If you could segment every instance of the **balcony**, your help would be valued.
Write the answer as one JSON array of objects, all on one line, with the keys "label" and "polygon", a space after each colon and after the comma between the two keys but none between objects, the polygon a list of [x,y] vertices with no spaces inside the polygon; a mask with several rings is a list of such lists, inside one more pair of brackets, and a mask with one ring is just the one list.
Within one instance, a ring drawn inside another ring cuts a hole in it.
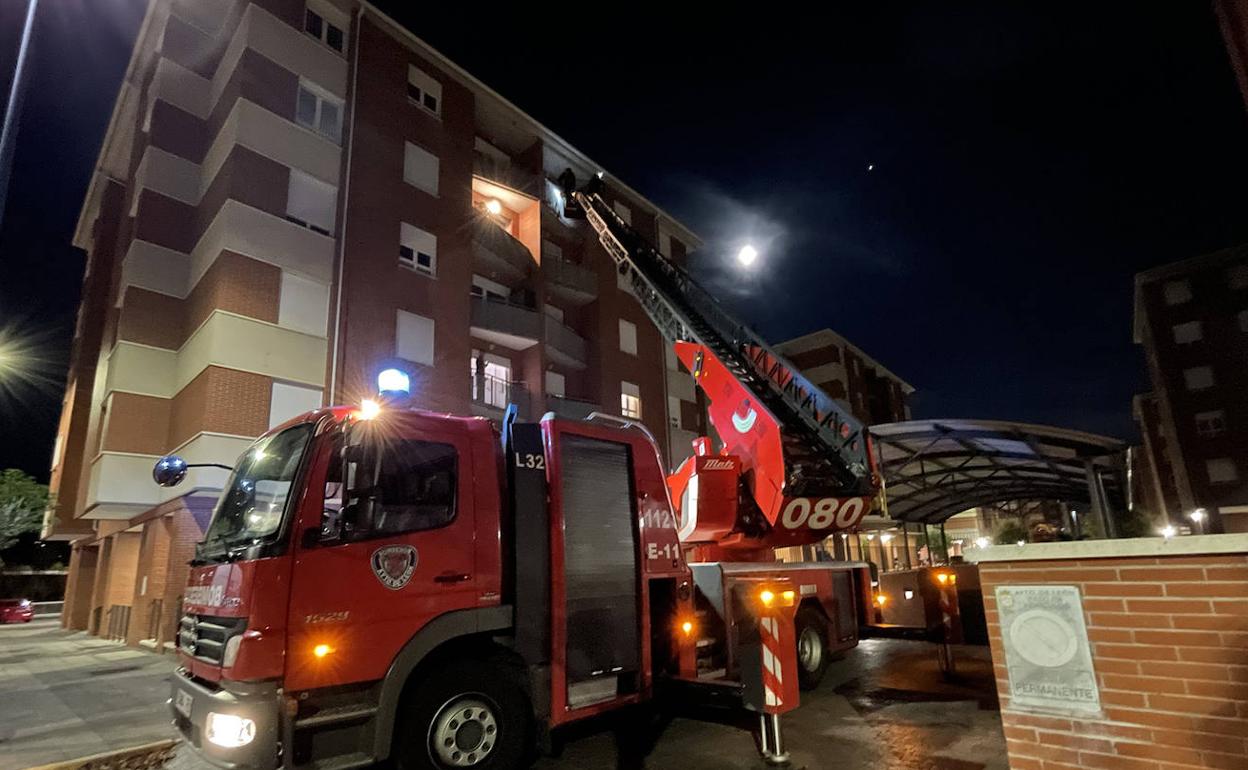
[{"label": "balcony", "polygon": [[536,344],[542,338],[542,314],[531,308],[499,300],[470,297],[470,332],[474,337],[517,351],[525,350]]},{"label": "balcony", "polygon": [[558,259],[547,259],[542,266],[547,279],[547,291],[555,299],[574,306],[580,306],[595,300],[598,295],[598,278],[594,272],[580,265]]},{"label": "balcony", "polygon": [[585,340],[569,327],[549,316],[544,316],[546,353],[548,359],[559,365],[579,370],[587,367],[587,344]]},{"label": "balcony", "polygon": [[520,419],[529,419],[531,408],[530,394],[523,383],[510,381],[486,374],[472,376],[471,411],[473,415],[495,419],[501,419],[507,406],[511,404],[517,405]]},{"label": "balcony", "polygon": [[547,411],[552,412],[559,417],[570,419],[582,420],[588,417],[592,412],[602,412],[601,408],[597,403],[585,400],[550,394],[546,394],[546,401]]},{"label": "balcony", "polygon": [[471,251],[474,262],[482,271],[505,283],[513,283],[524,279],[536,263],[535,259],[527,247],[482,214],[474,214],[472,221]]},{"label": "balcony", "polygon": [[473,160],[473,174],[477,176],[536,198],[541,192],[541,180],[539,176],[502,159],[493,156],[479,150],[475,150]]}]

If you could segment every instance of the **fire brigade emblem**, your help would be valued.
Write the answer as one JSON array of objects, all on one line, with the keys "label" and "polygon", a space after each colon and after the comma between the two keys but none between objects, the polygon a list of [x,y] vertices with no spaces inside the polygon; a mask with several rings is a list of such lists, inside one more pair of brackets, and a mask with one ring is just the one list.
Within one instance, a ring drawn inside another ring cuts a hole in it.
[{"label": "fire brigade emblem", "polygon": [[381,583],[389,589],[398,590],[404,587],[410,580],[418,562],[418,555],[416,549],[409,545],[393,545],[380,548],[373,552],[371,559],[371,565],[374,573]]}]

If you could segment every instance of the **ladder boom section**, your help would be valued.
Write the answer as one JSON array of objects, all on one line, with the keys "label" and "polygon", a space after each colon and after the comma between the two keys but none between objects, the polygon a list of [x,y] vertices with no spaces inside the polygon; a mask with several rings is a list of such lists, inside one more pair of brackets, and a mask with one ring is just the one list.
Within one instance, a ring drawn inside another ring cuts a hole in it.
[{"label": "ladder boom section", "polygon": [[[681,267],[665,258],[614,212],[598,194],[578,191],[573,194],[602,243],[628,281],[639,302],[669,342],[693,343],[701,348],[685,362],[712,402],[711,420],[722,438],[740,427],[723,423],[723,406],[715,410],[714,400],[742,396],[754,402],[746,405],[774,420],[782,442],[784,495],[816,497],[874,496],[878,490],[866,428],[768,345],[765,340],[737,320]],[[717,359],[739,386],[738,394],[709,392],[702,378],[700,361],[709,355]],[[678,354],[688,352],[687,346],[677,345]],[[748,466],[757,458],[743,457],[743,463]]]}]

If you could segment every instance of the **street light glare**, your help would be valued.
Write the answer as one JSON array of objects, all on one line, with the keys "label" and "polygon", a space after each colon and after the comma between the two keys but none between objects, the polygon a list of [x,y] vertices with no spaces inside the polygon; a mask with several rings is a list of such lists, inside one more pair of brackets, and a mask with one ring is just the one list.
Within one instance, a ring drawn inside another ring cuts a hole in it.
[{"label": "street light glare", "polygon": [[749,244],[745,244],[740,250],[738,254],[738,261],[744,266],[750,266],[755,262],[758,256],[757,248]]}]

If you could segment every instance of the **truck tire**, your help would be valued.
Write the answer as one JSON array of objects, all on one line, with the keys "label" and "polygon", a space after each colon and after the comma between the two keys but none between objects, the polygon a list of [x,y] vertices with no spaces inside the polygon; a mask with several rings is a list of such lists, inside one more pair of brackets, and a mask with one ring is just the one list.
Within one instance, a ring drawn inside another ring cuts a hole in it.
[{"label": "truck tire", "polygon": [[832,660],[829,650],[827,621],[823,614],[816,608],[807,605],[799,608],[795,618],[799,686],[801,690],[808,691],[817,688]]},{"label": "truck tire", "polygon": [[409,693],[395,725],[395,757],[398,770],[457,770],[464,767],[479,770],[518,770],[531,764],[531,710],[526,696],[511,674],[500,666],[486,661],[457,661],[439,667]]}]

